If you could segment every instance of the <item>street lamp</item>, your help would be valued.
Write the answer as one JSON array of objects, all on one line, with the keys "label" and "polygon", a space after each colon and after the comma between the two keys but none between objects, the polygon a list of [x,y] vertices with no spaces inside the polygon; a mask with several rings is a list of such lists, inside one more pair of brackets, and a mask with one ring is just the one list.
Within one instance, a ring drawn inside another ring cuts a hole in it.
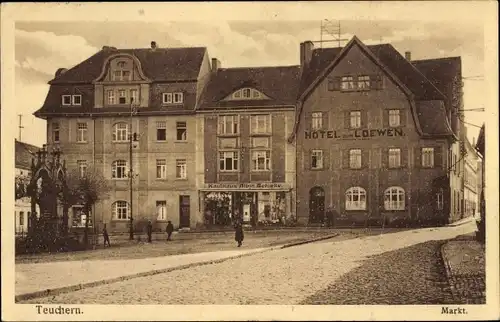
[{"label": "street lamp", "polygon": [[132,153],[134,142],[138,142],[137,133],[132,132],[132,125],[134,110],[133,102],[133,98],[131,98],[130,107],[130,122],[129,145],[129,158],[130,164],[128,176],[129,176],[129,182],[130,204],[130,222],[129,239],[132,240],[134,239],[133,218],[133,176],[134,178],[133,169],[133,164]]}]

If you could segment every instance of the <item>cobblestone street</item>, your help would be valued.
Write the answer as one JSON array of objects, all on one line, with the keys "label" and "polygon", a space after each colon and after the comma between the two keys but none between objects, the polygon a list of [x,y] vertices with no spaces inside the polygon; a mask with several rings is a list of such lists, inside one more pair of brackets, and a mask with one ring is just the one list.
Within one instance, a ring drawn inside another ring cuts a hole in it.
[{"label": "cobblestone street", "polygon": [[446,276],[439,258],[439,246],[443,241],[475,230],[471,223],[455,227],[427,228],[339,241],[331,240],[262,253],[210,265],[202,266],[85,289],[48,298],[34,299],[23,303],[138,304],[327,304],[414,304],[449,303],[453,301],[447,285]]}]

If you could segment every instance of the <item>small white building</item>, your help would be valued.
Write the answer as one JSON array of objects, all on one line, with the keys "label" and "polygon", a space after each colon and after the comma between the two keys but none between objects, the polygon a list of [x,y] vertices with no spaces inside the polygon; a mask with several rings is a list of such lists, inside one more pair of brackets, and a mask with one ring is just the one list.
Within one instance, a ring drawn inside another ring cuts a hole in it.
[{"label": "small white building", "polygon": [[[15,177],[25,177],[27,182],[31,175],[31,163],[32,158],[36,157],[36,152],[40,149],[39,147],[15,140]],[[28,230],[28,220],[31,213],[31,204],[30,197],[23,197],[15,200],[15,235],[21,235],[26,234]],[[39,209],[36,205],[36,211],[39,215]]]}]

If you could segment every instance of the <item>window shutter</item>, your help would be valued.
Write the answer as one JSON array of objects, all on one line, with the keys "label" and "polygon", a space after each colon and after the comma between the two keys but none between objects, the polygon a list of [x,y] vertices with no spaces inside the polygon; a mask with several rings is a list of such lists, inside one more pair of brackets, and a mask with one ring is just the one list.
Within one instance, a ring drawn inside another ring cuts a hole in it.
[{"label": "window shutter", "polygon": [[441,146],[438,146],[434,148],[434,163],[435,167],[440,168],[442,167],[442,150]]},{"label": "window shutter", "polygon": [[362,154],[361,159],[362,157],[361,163],[363,168],[368,168],[369,166],[369,162],[370,150],[368,149],[364,150],[362,150]]},{"label": "window shutter", "polygon": [[323,168],[325,169],[329,169],[330,167],[330,150],[328,149],[324,149],[323,152]]},{"label": "window shutter", "polygon": [[334,77],[333,80],[333,87],[335,91],[339,91],[341,87],[341,78],[339,77]]},{"label": "window shutter", "polygon": [[415,160],[415,166],[416,168],[421,167],[422,163],[421,158],[422,158],[421,153],[421,149],[420,147],[416,147],[414,148]]},{"label": "window shutter", "polygon": [[385,109],[383,111],[383,127],[385,128],[389,127],[389,110]]},{"label": "window shutter", "polygon": [[401,126],[405,126],[406,125],[407,113],[408,111],[405,109],[401,109],[400,112],[400,124]]},{"label": "window shutter", "polygon": [[381,151],[381,157],[382,169],[387,169],[389,165],[388,162],[388,155],[389,149],[386,148],[382,148]]},{"label": "window shutter", "polygon": [[304,170],[311,170],[311,166],[312,150],[308,149],[304,151]]},{"label": "window shutter", "polygon": [[322,120],[323,124],[322,128],[324,129],[328,129],[329,127],[328,121],[329,121],[328,115],[329,113],[328,111],[324,111],[323,113],[322,111]]},{"label": "window shutter", "polygon": [[341,151],[342,155],[342,168],[347,169],[349,168],[349,150],[343,150]]},{"label": "window shutter", "polygon": [[350,127],[350,113],[349,111],[345,111],[344,114],[344,128],[349,129]]},{"label": "window shutter", "polygon": [[312,113],[305,113],[305,118],[306,130],[312,130]]},{"label": "window shutter", "polygon": [[367,127],[368,113],[366,110],[362,110],[361,113],[361,127],[363,128]]},{"label": "window shutter", "polygon": [[408,167],[408,152],[409,152],[407,148],[401,148],[401,167]]}]

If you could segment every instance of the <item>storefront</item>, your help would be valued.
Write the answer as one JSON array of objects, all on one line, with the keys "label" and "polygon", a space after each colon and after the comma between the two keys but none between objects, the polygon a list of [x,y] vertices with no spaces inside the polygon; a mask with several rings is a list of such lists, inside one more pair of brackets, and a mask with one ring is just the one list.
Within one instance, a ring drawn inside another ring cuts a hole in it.
[{"label": "storefront", "polygon": [[260,225],[264,225],[283,224],[287,218],[292,214],[292,208],[291,189],[289,185],[285,183],[218,183],[214,184],[206,184],[200,191],[201,204],[205,225],[227,226],[231,224],[233,215],[237,213],[241,214],[245,224]]}]

